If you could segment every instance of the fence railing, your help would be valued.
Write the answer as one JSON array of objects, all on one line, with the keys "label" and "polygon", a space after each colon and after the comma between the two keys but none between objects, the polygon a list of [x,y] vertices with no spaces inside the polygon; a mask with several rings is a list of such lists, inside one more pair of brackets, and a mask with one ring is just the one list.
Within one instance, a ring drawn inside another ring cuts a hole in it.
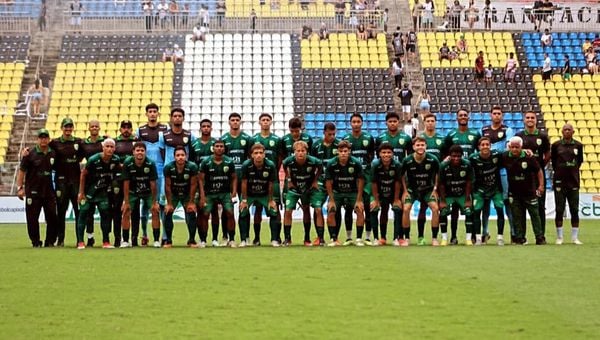
[{"label": "fence railing", "polygon": [[18,16],[11,12],[0,12],[0,33],[23,33],[30,34],[33,19],[29,17]]},{"label": "fence railing", "polygon": [[[380,31],[383,26],[381,20],[381,11],[368,11],[348,11],[343,15],[332,15],[328,12],[316,12],[311,16],[295,17],[291,16],[271,17],[251,17],[249,12],[247,17],[212,16],[209,20],[209,32],[250,32],[255,31],[266,32],[270,31],[279,32],[288,32],[296,30],[300,32],[302,26],[308,25],[317,31],[323,22],[330,31],[355,31],[360,23],[366,26],[371,23]],[[119,15],[110,15],[96,16],[89,13],[79,19],[75,19],[69,11],[64,11],[62,20],[64,32],[112,32],[116,31],[125,32],[190,32],[195,24],[202,23],[202,18],[196,15],[167,15],[163,17],[156,14],[146,15],[140,11],[119,13]]]}]

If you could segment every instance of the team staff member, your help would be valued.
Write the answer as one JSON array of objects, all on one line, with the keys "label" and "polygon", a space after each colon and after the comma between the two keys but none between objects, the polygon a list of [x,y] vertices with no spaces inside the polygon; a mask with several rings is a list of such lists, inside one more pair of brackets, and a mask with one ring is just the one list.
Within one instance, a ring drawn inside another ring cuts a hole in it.
[{"label": "team staff member", "polygon": [[77,202],[77,195],[79,191],[80,163],[82,159],[82,154],[80,148],[82,144],[82,139],[73,136],[74,124],[72,118],[64,118],[61,123],[62,136],[51,141],[49,145],[56,153],[55,166],[55,185],[57,201],[58,228],[57,231],[57,246],[64,246],[66,213],[70,202],[74,212],[76,225],[79,217],[79,208]]},{"label": "team staff member", "polygon": [[[364,224],[364,210],[362,197],[364,189],[364,178],[362,170],[362,166],[359,160],[350,156],[350,143],[347,141],[341,141],[338,145],[338,151],[337,156],[333,157],[328,163],[325,171],[326,187],[329,198],[329,202],[327,208],[328,214],[327,221],[329,232],[332,237],[332,239],[328,246],[336,246],[340,245],[338,238],[339,228],[336,224],[336,212],[341,210],[342,207],[347,210],[352,210],[356,213],[357,237],[355,245],[360,246],[364,246],[362,239]],[[344,242],[348,245],[352,243]]]},{"label": "team staff member", "polygon": [[[163,247],[168,248],[172,248],[173,218],[174,211],[180,204],[185,211],[185,220],[188,230],[189,235],[187,245],[194,248],[199,247],[195,240],[196,228],[196,206],[194,198],[197,188],[197,182],[198,168],[195,163],[187,160],[187,154],[184,146],[176,146],[174,152],[174,161],[167,163],[164,167],[165,187],[166,201],[164,221],[164,227],[167,239]],[[204,230],[204,235],[200,234],[201,240],[200,247],[204,248],[206,245],[206,230]]]},{"label": "team staff member", "polygon": [[[440,211],[440,225],[442,233],[442,246],[447,245],[447,218],[450,213],[453,206],[456,205],[465,216],[466,238],[465,245],[473,245],[472,238],[473,231],[472,216],[472,203],[471,199],[472,183],[474,175],[472,167],[468,160],[462,157],[464,153],[460,145],[453,145],[449,150],[449,161],[445,161],[440,165],[439,184],[439,193],[440,201],[439,205]],[[481,246],[481,236],[480,231],[475,230],[476,238],[476,244]]]},{"label": "team staff member", "polygon": [[[403,211],[402,219],[403,221],[403,226],[410,226],[410,213],[414,202],[419,201],[422,206],[429,207],[432,213],[431,223],[432,233],[432,246],[438,246],[439,242],[437,238],[439,230],[439,211],[437,186],[439,181],[439,172],[440,164],[438,158],[431,153],[426,152],[427,144],[426,138],[422,137],[416,137],[413,141],[413,146],[414,152],[403,160],[402,165],[402,187],[405,189],[402,195]],[[402,246],[409,246],[408,240],[400,242],[400,230],[394,232],[396,238],[393,245]],[[418,240],[418,245],[425,245],[424,236],[419,236],[424,238]],[[410,230],[405,230],[403,240],[407,240]]]},{"label": "team staff member", "polygon": [[580,167],[583,162],[583,145],[578,141],[573,138],[574,130],[572,124],[565,124],[562,128],[562,138],[558,141],[554,142],[551,147],[551,159],[554,172],[553,182],[556,205],[556,212],[555,223],[557,231],[557,237],[556,244],[563,244],[563,218],[566,204],[568,201],[572,227],[571,234],[571,239],[573,243],[579,245],[584,244],[578,239],[579,225],[579,198],[580,176]]},{"label": "team staff member", "polygon": [[394,225],[401,223],[401,213],[402,205],[400,198],[402,190],[400,177],[402,172],[401,163],[393,158],[393,149],[391,145],[387,143],[382,143],[378,149],[379,158],[373,161],[371,170],[372,174],[369,185],[371,188],[370,208],[371,214],[370,219],[375,230],[377,228],[378,218],[378,213],[380,213],[380,218],[379,216],[381,236],[373,245],[385,245],[386,239],[389,207],[392,207],[394,218]]},{"label": "team staff member", "polygon": [[[200,137],[193,141],[191,146],[194,156],[192,160],[199,168],[203,159],[212,155],[213,153],[213,145],[215,140],[212,136],[212,121],[208,119],[203,119],[200,123]],[[218,205],[215,205],[211,213],[212,233],[212,246],[216,247],[219,245],[218,240],[219,218]],[[223,225],[223,235],[226,235],[226,227]]]},{"label": "team staff member", "polygon": [[520,137],[516,136],[510,139],[509,146],[509,150],[503,154],[503,166],[507,169],[507,173],[509,185],[509,200],[514,221],[515,231],[515,244],[526,244],[526,213],[529,213],[531,221],[536,238],[536,244],[541,245],[546,244],[546,242],[539,214],[538,201],[543,194],[544,189],[543,174],[539,164],[534,157],[528,157],[523,150],[523,141]]},{"label": "team staff member", "polygon": [[[545,187],[546,174],[545,173],[545,168],[550,160],[550,143],[548,135],[537,129],[537,117],[535,112],[528,111],[524,115],[524,123],[525,127],[523,131],[518,132],[516,135],[522,139],[522,148],[525,150],[530,150],[533,154],[542,172],[543,178],[543,182],[537,184]],[[537,199],[537,204],[539,211],[540,221],[542,230],[542,234],[545,234],[545,226],[546,222],[545,209],[545,203],[546,195],[545,190],[541,190],[541,196]]]},{"label": "team staff member", "polygon": [[[352,131],[342,139],[348,141],[351,145],[351,156],[356,158],[361,162],[363,169],[363,173],[365,177],[365,184],[363,196],[363,204],[365,211],[365,217],[366,237],[364,241],[366,245],[373,245],[371,239],[372,229],[370,205],[371,199],[371,167],[375,154],[375,140],[371,135],[362,131],[363,121],[362,115],[358,113],[354,113],[350,119]],[[352,226],[352,210],[346,210],[345,214],[347,238],[351,240],[352,236],[352,229],[348,229],[348,226]],[[379,233],[376,228],[373,230],[375,239],[379,239]]]},{"label": "team staff member", "polygon": [[78,249],[85,249],[86,245],[84,242],[84,232],[89,215],[93,216],[96,206],[100,214],[100,222],[102,233],[103,248],[107,249],[114,248],[109,239],[112,219],[111,212],[111,206],[109,200],[109,193],[111,189],[113,180],[120,170],[120,161],[118,156],[114,155],[115,147],[115,140],[108,138],[102,142],[103,151],[89,158],[84,169],[81,172],[78,197],[78,202],[80,205],[80,214],[76,232]]},{"label": "team staff member", "polygon": [[[100,123],[96,120],[90,120],[88,124],[88,130],[90,134],[87,138],[83,140],[81,147],[82,149],[83,157],[87,160],[92,156],[103,151],[102,143],[106,137],[99,135],[100,129]],[[93,233],[94,231],[94,213],[88,214],[88,218],[86,221],[87,243],[89,247],[93,246],[95,242]]]},{"label": "team staff member", "polygon": [[[26,209],[27,231],[33,247],[53,247],[56,240],[57,215],[56,210],[56,198],[52,180],[52,173],[55,163],[56,152],[49,147],[50,138],[49,133],[46,129],[41,129],[37,131],[38,140],[38,144],[30,150],[28,154],[21,159],[17,180],[17,194],[20,200],[26,199]],[[40,237],[39,216],[43,207],[47,228],[45,242],[42,244]]]},{"label": "team staff member", "polygon": [[[259,123],[261,128],[260,132],[253,136],[253,144],[259,143],[265,147],[265,157],[276,165],[277,172],[281,167],[284,150],[284,147],[281,138],[271,132],[272,118],[270,114],[266,113],[262,113],[259,117]],[[254,216],[254,227],[255,237],[253,241],[253,245],[260,245],[260,235],[262,216],[262,206],[256,206],[256,210]],[[281,205],[281,194],[279,177],[279,173],[278,171],[273,187],[273,198],[277,205],[279,212],[279,208]],[[275,230],[280,230],[282,226],[278,226]],[[280,235],[277,235],[277,239],[280,239]]]},{"label": "team staff member", "polygon": [[[118,173],[113,184],[113,190],[109,197],[111,201],[113,212],[113,229],[115,237],[115,247],[119,247],[121,242],[122,220],[121,208],[124,200],[123,180],[122,173]],[[128,120],[123,120],[120,124],[120,133],[115,140],[115,153],[119,158],[121,168],[127,158],[133,154],[133,147],[137,139],[132,133],[132,122]],[[132,211],[133,228],[132,246],[138,246],[138,238],[140,222],[140,210],[138,205]],[[145,247],[148,243],[148,239],[146,230],[143,223],[142,226],[143,235],[141,243]]]},{"label": "team staff member", "polygon": [[123,165],[123,185],[124,199],[122,207],[123,217],[123,242],[120,247],[129,247],[129,230],[132,222],[131,219],[132,207],[136,207],[141,203],[142,207],[151,212],[154,243],[154,248],[160,248],[161,244],[159,240],[160,234],[159,205],[157,199],[157,186],[156,182],[158,177],[156,171],[156,165],[153,161],[146,157],[146,145],[142,142],[135,142],[133,149],[133,156],[129,156],[125,161]]},{"label": "team staff member", "polygon": [[[238,180],[236,191],[241,196],[241,184],[242,172],[241,174],[242,164],[249,158],[250,152],[250,148],[252,145],[252,137],[241,130],[241,114],[234,112],[229,115],[228,120],[230,129],[228,133],[224,134],[221,138],[225,144],[226,156],[228,157],[234,162],[236,173]],[[222,217],[221,225],[228,225],[226,219]],[[228,240],[224,238],[221,245],[228,245]],[[237,198],[232,197],[233,200],[237,202]]]},{"label": "team staff member", "polygon": [[[484,210],[492,201],[497,213],[497,244],[501,246],[504,245],[503,234],[505,221],[504,218],[504,203],[502,189],[500,170],[502,167],[502,153],[496,150],[491,149],[490,137],[482,137],[479,141],[479,152],[473,154],[469,157],[469,161],[473,167],[475,176],[473,184],[473,218],[474,230],[480,230],[482,222],[482,213],[485,220]],[[482,235],[482,241],[487,241],[485,240],[487,230],[484,229]]]},{"label": "team staff member", "polygon": [[276,168],[275,164],[266,158],[264,145],[258,144],[253,144],[250,151],[251,156],[251,160],[246,160],[242,166],[242,184],[241,201],[239,206],[240,212],[239,219],[241,239],[240,247],[247,246],[247,239],[249,238],[250,216],[250,208],[252,205],[265,207],[270,218],[269,222],[271,230],[271,243],[273,247],[279,247],[281,244],[280,235],[281,231],[276,229],[281,226],[279,210],[273,196],[273,192],[274,183],[277,179],[278,170]]},{"label": "team staff member", "polygon": [[[283,165],[286,175],[287,189],[285,195],[284,234],[284,244],[291,244],[292,213],[300,200],[302,207],[310,205],[315,211],[317,236],[320,240],[320,244],[324,244],[324,225],[320,199],[318,191],[318,178],[322,171],[322,164],[320,160],[315,157],[308,155],[309,148],[307,143],[303,141],[298,141],[294,143],[294,155],[288,157],[283,161]],[[310,210],[308,213],[308,228],[304,227],[304,246],[312,246],[310,238]],[[305,221],[307,216],[303,216]]]},{"label": "team staff member", "polygon": [[[166,132],[170,126],[160,123],[158,119],[160,115],[159,108],[155,103],[149,103],[145,108],[146,116],[148,120],[147,123],[139,127],[135,135],[146,145],[147,150],[146,154],[148,158],[155,162],[157,169],[158,179],[157,184],[158,196],[163,195],[164,186],[163,167],[165,163],[159,147],[159,140],[160,134]],[[147,218],[148,212],[146,211],[141,214],[141,224],[143,235],[147,235]],[[147,237],[142,239],[142,245],[147,245],[148,240]],[[137,242],[137,239],[132,240]],[[134,210],[134,217],[136,213]]]},{"label": "team staff member", "polygon": [[[225,156],[225,146],[223,140],[216,140],[213,145],[214,154],[204,158],[199,167],[199,187],[200,197],[199,206],[200,210],[197,216],[199,229],[201,235],[208,230],[208,220],[209,214],[213,212],[218,204],[222,205],[226,224],[225,226],[228,240],[227,245],[230,247],[237,247],[234,240],[235,234],[235,225],[232,198],[237,195],[238,179],[236,174],[234,161]],[[213,246],[215,246],[215,239],[216,235],[213,228]]]}]

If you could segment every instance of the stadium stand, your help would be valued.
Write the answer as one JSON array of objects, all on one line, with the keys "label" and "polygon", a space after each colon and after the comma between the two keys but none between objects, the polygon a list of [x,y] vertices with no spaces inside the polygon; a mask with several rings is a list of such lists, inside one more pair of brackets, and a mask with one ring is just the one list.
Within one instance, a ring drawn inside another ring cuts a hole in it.
[{"label": "stadium stand", "polygon": [[17,104],[18,101],[25,68],[25,64],[21,63],[5,62],[0,62],[0,165],[4,163],[4,158],[6,154],[14,117],[12,113]]},{"label": "stadium stand", "polygon": [[[445,16],[447,8],[447,4],[445,0],[433,0],[434,6],[435,7],[434,16],[441,17]],[[409,6],[411,11],[413,10],[415,2],[414,0],[409,0]],[[420,2],[421,6],[424,2],[424,0]]]},{"label": "stadium stand", "polygon": [[564,54],[569,55],[572,67],[577,67],[582,68],[586,66],[584,55],[582,48],[585,38],[594,41],[595,33],[578,33],[574,32],[568,33],[551,33],[553,38],[552,42],[552,46],[546,47],[542,47],[540,40],[541,34],[536,32],[530,33],[525,32],[520,35],[522,48],[519,49],[519,54],[525,54],[528,65],[533,68],[538,68],[542,66],[544,58],[544,53],[548,53],[551,60],[553,68],[561,67]]},{"label": "stadium stand", "polygon": [[[81,15],[85,17],[104,17],[108,16],[125,17],[130,17],[143,16],[141,1],[130,1],[108,0],[82,0],[81,2],[86,10]],[[215,0],[209,1],[189,1],[184,3],[189,4],[190,15],[195,18],[199,12],[201,5],[207,6],[210,12],[214,13],[217,1]],[[154,2],[155,7],[158,5],[159,1]]]},{"label": "stadium stand", "polygon": [[10,62],[19,60],[23,60],[27,59],[29,49],[30,37],[29,35],[2,35],[0,38],[0,62]]},{"label": "stadium stand", "polygon": [[[335,9],[333,4],[329,3],[325,4],[323,0],[308,1],[306,6],[301,5],[300,2],[289,3],[288,1],[278,1],[277,5],[272,6],[270,2],[256,0],[227,0],[225,3],[227,8],[226,17],[248,17],[254,8],[257,18],[274,18],[297,17],[333,17],[335,14]],[[346,9],[350,10],[350,3],[346,3]]]},{"label": "stadium stand", "polygon": [[7,16],[18,18],[35,18],[39,16],[40,9],[39,2],[25,1],[14,1],[10,2],[4,1],[0,3],[0,13]]}]

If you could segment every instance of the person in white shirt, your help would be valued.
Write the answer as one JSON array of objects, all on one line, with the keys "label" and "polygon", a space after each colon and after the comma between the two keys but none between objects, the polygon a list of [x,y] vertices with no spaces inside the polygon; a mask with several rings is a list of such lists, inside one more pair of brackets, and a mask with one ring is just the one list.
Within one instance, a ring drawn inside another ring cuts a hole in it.
[{"label": "person in white shirt", "polygon": [[548,54],[549,53],[544,53],[544,60],[542,70],[542,78],[544,81],[550,80],[552,73],[551,59],[550,58]]},{"label": "person in white shirt", "polygon": [[173,55],[172,59],[173,63],[176,63],[178,61],[184,62],[184,53],[183,49],[176,44],[175,43],[173,50]]},{"label": "person in white shirt", "polygon": [[547,47],[552,46],[553,38],[552,40],[552,35],[550,34],[548,29],[545,29],[545,30],[540,39],[541,43],[543,47]]},{"label": "person in white shirt", "polygon": [[194,42],[199,40],[204,41],[206,41],[205,35],[206,35],[208,29],[206,27],[199,25],[201,24],[196,24],[193,29],[192,36],[191,40]]},{"label": "person in white shirt", "polygon": [[168,10],[168,5],[165,0],[163,0],[158,4],[157,9],[161,27],[161,29],[165,29],[166,27],[167,16]]}]

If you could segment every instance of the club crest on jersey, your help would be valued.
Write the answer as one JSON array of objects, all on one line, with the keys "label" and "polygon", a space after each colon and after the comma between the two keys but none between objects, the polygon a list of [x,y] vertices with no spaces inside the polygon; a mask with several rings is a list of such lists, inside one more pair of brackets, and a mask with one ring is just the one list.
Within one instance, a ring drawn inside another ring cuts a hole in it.
[{"label": "club crest on jersey", "polygon": [[187,138],[189,137],[183,137],[183,143],[186,144],[187,144],[189,139]]},{"label": "club crest on jersey", "polygon": [[74,144],[73,146],[75,151],[76,149],[76,152],[79,148],[79,144]]},{"label": "club crest on jersey", "polygon": [[269,174],[266,170],[264,173],[263,171],[263,176],[264,178],[268,178],[269,176]]},{"label": "club crest on jersey", "polygon": [[560,187],[556,187],[555,189],[558,193],[559,191],[560,193],[561,189]]},{"label": "club crest on jersey", "polygon": [[394,176],[395,175],[395,171],[394,170],[390,170],[389,174],[391,175],[389,176]]},{"label": "club crest on jersey", "polygon": [[348,171],[350,174],[354,173],[354,168],[352,167],[351,166],[348,170]]},{"label": "club crest on jersey", "polygon": [[228,172],[229,168],[228,166],[224,166],[223,169],[223,170],[225,173]]},{"label": "club crest on jersey", "polygon": [[466,171],[460,171],[460,177],[465,177],[466,175]]},{"label": "club crest on jersey", "polygon": [[537,137],[536,142],[537,145],[541,145],[542,143],[542,141],[539,137],[538,139]]},{"label": "club crest on jersey", "polygon": [[54,165],[54,161],[55,161],[53,157],[51,159],[50,157],[50,161],[49,159],[51,165]]},{"label": "club crest on jersey", "polygon": [[150,171],[151,170],[147,167],[144,168],[144,173],[148,174]]},{"label": "club crest on jersey", "polygon": [[240,144],[243,146],[247,145],[246,144],[246,140],[241,140]]},{"label": "club crest on jersey", "polygon": [[436,141],[436,145],[440,146],[442,144],[442,140],[438,139]]},{"label": "club crest on jersey", "polygon": [[523,162],[522,161],[521,166],[523,169],[527,169],[528,165],[527,166],[527,162]]},{"label": "club crest on jersey", "polygon": [[115,194],[119,194],[120,190],[120,189],[119,187],[115,187],[114,186],[113,191]]},{"label": "club crest on jersey", "polygon": [[332,154],[336,155],[338,153],[337,149],[334,149],[332,152]]},{"label": "club crest on jersey", "polygon": [[498,132],[498,138],[503,138],[504,134],[503,132]]},{"label": "club crest on jersey", "polygon": [[308,166],[310,167],[307,167],[307,172],[311,172],[312,171],[312,167]]},{"label": "club crest on jersey", "polygon": [[425,167],[426,170],[430,170],[431,166],[430,164],[426,164]]},{"label": "club crest on jersey", "polygon": [[189,174],[184,174],[184,179],[187,180],[189,179]]},{"label": "club crest on jersey", "polygon": [[474,140],[474,136],[470,135],[469,134],[468,139],[469,141],[473,141]]},{"label": "club crest on jersey", "polygon": [[214,152],[213,145],[211,145],[210,148],[211,153],[213,153]]},{"label": "club crest on jersey", "polygon": [[575,155],[578,155],[578,149],[574,149],[573,151]]},{"label": "club crest on jersey", "polygon": [[56,191],[56,195],[59,199],[62,195],[62,191],[58,190]]},{"label": "club crest on jersey", "polygon": [[115,165],[114,163],[110,165],[110,168],[111,170],[114,169]]},{"label": "club crest on jersey", "polygon": [[369,141],[367,140],[363,140],[362,143],[364,147],[367,147],[369,143]]},{"label": "club crest on jersey", "polygon": [[275,143],[272,139],[270,142],[269,140],[269,144],[272,148],[275,144]]},{"label": "club crest on jersey", "polygon": [[400,139],[399,142],[401,145],[404,145],[405,141],[404,139]]},{"label": "club crest on jersey", "polygon": [[497,158],[493,158],[492,161],[495,165],[496,164],[498,160]]},{"label": "club crest on jersey", "polygon": [[32,198],[27,198],[27,205],[31,205],[32,203]]}]

